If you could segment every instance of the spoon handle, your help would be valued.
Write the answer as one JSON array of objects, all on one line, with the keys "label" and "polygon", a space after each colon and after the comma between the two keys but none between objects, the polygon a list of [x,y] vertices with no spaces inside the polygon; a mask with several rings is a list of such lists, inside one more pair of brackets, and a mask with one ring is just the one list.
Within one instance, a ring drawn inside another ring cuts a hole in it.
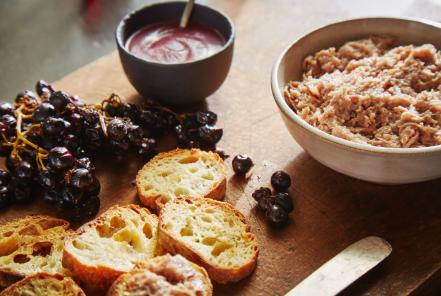
[{"label": "spoon handle", "polygon": [[181,17],[180,24],[180,28],[184,29],[187,25],[192,12],[195,0],[188,0],[183,13]]},{"label": "spoon handle", "polygon": [[328,261],[285,295],[286,296],[299,296],[314,295],[327,296],[336,295],[387,257],[392,252],[392,248],[388,242],[379,237],[371,236],[360,240],[352,244]]}]

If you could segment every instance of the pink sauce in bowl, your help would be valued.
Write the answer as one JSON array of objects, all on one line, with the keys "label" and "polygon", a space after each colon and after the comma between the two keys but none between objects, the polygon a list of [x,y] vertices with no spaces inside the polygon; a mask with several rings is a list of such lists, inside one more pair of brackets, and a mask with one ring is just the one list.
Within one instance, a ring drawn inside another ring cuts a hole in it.
[{"label": "pink sauce in bowl", "polygon": [[178,64],[203,59],[219,51],[223,47],[226,42],[224,38],[218,31],[211,27],[196,23],[189,23],[185,29],[180,29],[178,21],[168,21],[151,24],[142,28],[129,37],[126,43],[126,49],[137,57],[148,61],[166,64]]}]

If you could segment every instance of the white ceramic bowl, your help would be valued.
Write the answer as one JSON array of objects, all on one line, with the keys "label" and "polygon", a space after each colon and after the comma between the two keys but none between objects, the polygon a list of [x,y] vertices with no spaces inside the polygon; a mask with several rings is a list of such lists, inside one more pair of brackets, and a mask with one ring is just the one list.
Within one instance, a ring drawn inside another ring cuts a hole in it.
[{"label": "white ceramic bowl", "polygon": [[302,119],[289,107],[284,98],[283,93],[284,86],[291,80],[301,80],[303,59],[308,55],[332,46],[339,46],[348,41],[359,39],[373,34],[380,35],[385,34],[395,36],[399,44],[419,44],[430,43],[441,50],[441,24],[434,22],[419,19],[380,17],[371,18],[353,19],[332,24],[318,29],[297,40],[285,49],[278,57],[273,67],[271,81],[272,92],[286,126],[291,134],[303,149],[319,162],[337,171],[352,177],[377,183],[390,184],[399,184],[425,181],[441,177],[441,145],[421,148],[385,148],[356,143],[330,135],[308,124]]}]

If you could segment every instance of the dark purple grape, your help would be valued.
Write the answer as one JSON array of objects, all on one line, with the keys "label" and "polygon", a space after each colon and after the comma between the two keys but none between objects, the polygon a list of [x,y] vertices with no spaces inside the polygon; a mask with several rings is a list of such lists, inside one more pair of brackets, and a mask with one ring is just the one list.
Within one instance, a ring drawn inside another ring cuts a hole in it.
[{"label": "dark purple grape", "polygon": [[34,129],[27,132],[26,137],[29,141],[39,146],[41,146],[42,140],[43,140],[42,137],[40,130],[36,129]]},{"label": "dark purple grape", "polygon": [[62,114],[65,119],[68,120],[69,116],[74,113],[81,113],[81,108],[78,108],[80,107],[73,104],[68,104],[63,111]]},{"label": "dark purple grape", "polygon": [[142,142],[142,140],[144,137],[144,132],[142,128],[140,126],[136,125],[131,125],[128,130],[127,139],[128,137],[129,142],[133,145],[139,146]]},{"label": "dark purple grape", "polygon": [[74,104],[76,106],[84,106],[85,104],[81,99],[80,97],[76,95],[77,96],[71,96],[69,97],[70,103]]},{"label": "dark purple grape", "polygon": [[288,193],[277,193],[273,198],[275,204],[277,204],[284,208],[287,213],[289,213],[293,211],[293,209],[294,209],[292,200]]},{"label": "dark purple grape", "polygon": [[271,175],[271,184],[275,190],[281,192],[285,191],[290,187],[291,183],[291,179],[289,175],[286,172],[282,171],[277,171]]},{"label": "dark purple grape", "polygon": [[257,201],[258,201],[263,198],[268,198],[270,197],[272,193],[271,194],[271,189],[266,187],[260,187],[260,188],[256,190],[252,193],[252,197]]},{"label": "dark purple grape", "polygon": [[84,196],[83,198],[76,206],[76,207],[71,210],[71,215],[73,219],[85,219],[94,217],[98,212],[100,207],[100,200],[98,196],[94,195]]},{"label": "dark purple grape", "polygon": [[33,198],[32,191],[32,186],[27,182],[17,182],[13,188],[13,194],[15,198],[16,201],[21,202],[25,202],[30,200]]},{"label": "dark purple grape", "polygon": [[55,187],[57,184],[58,183],[57,176],[48,170],[46,170],[39,173],[39,183],[43,188],[50,189],[55,188]]},{"label": "dark purple grape", "polygon": [[49,152],[48,159],[48,164],[49,168],[55,171],[65,171],[72,168],[74,164],[75,159],[74,157],[68,149],[64,147],[54,147],[56,148],[52,148]]},{"label": "dark purple grape", "polygon": [[88,193],[91,195],[98,195],[100,193],[101,187],[99,180],[94,175],[94,180],[91,186],[90,185],[90,189]]},{"label": "dark purple grape", "polygon": [[62,142],[63,138],[59,137],[60,138],[55,137],[53,138],[45,136],[43,136],[40,143],[40,146],[47,150],[51,150],[53,148],[58,146],[62,146],[63,144]]},{"label": "dark purple grape", "polygon": [[271,198],[269,197],[265,197],[261,198],[258,202],[258,208],[264,212],[265,212],[272,203]]},{"label": "dark purple grape", "polygon": [[170,113],[165,113],[163,116],[167,127],[171,128],[176,126],[179,122],[175,115]]},{"label": "dark purple grape", "polygon": [[49,190],[44,191],[43,198],[43,200],[52,204],[56,203],[59,198],[60,200],[60,194],[57,190],[53,190],[49,189]]},{"label": "dark purple grape", "polygon": [[35,166],[36,162],[35,162],[37,154],[37,151],[32,149],[33,150],[26,151],[22,151],[21,154],[22,160],[25,160],[30,163],[33,168],[35,169]]},{"label": "dark purple grape", "polygon": [[110,140],[109,143],[113,153],[117,154],[121,154],[121,153],[126,151],[129,149],[129,145],[127,141],[123,140],[122,141]]},{"label": "dark purple grape", "polygon": [[71,102],[69,96],[69,95],[62,91],[56,91],[52,93],[49,99],[49,101],[54,107],[57,112],[62,112],[67,105]]},{"label": "dark purple grape", "polygon": [[49,117],[43,121],[42,126],[44,135],[48,136],[49,137],[61,137],[62,135],[67,133],[69,128],[70,128],[70,123],[67,121],[61,118],[51,117]]},{"label": "dark purple grape", "polygon": [[32,116],[32,121],[35,123],[39,123],[43,121],[47,118],[55,115],[55,109],[53,105],[47,102],[44,102],[35,109],[34,110]]},{"label": "dark purple grape", "polygon": [[208,111],[201,111],[196,113],[196,118],[197,122],[201,125],[215,125],[217,121],[217,116],[214,112]]},{"label": "dark purple grape", "polygon": [[288,214],[284,208],[278,204],[271,204],[267,209],[265,213],[266,216],[270,223],[276,226],[282,226],[286,224],[288,220]]},{"label": "dark purple grape", "polygon": [[104,110],[107,114],[108,116],[113,117],[118,116],[120,113],[121,102],[117,100],[111,100],[111,101],[106,103],[104,106]]},{"label": "dark purple grape", "polygon": [[0,133],[4,133],[8,131],[8,127],[5,123],[1,122],[0,123]]},{"label": "dark purple grape", "polygon": [[89,108],[81,108],[80,111],[81,116],[83,117],[85,122],[88,126],[93,127],[97,124],[99,123],[100,118],[98,113],[96,110]]},{"label": "dark purple grape", "polygon": [[156,149],[156,140],[152,138],[144,138],[142,141],[141,145],[140,145],[138,150],[138,154],[143,155],[145,155],[154,154]]},{"label": "dark purple grape", "polygon": [[14,112],[12,104],[11,104],[8,102],[1,102],[0,105],[0,115],[3,115],[8,114],[13,115]]},{"label": "dark purple grape", "polygon": [[32,178],[34,173],[34,169],[31,164],[27,161],[23,160],[24,161],[20,161],[16,167],[15,172],[15,174],[16,178],[22,181],[26,181],[31,179]]},{"label": "dark purple grape", "polygon": [[189,138],[186,132],[186,131],[182,125],[178,125],[173,129],[175,129],[175,133],[178,144],[180,147],[184,147],[184,148],[188,146]]},{"label": "dark purple grape", "polygon": [[183,124],[184,129],[196,129],[202,125],[197,121],[197,118],[195,114],[191,113],[187,114],[186,113],[182,121],[182,126]]},{"label": "dark purple grape", "polygon": [[244,154],[240,154],[235,156],[232,162],[233,169],[236,174],[244,175],[250,170],[253,165],[253,162],[250,157]]},{"label": "dark purple grape", "polygon": [[76,164],[78,167],[86,169],[92,172],[96,171],[95,170],[95,166],[92,163],[90,159],[87,157],[82,157],[84,158],[77,159]]},{"label": "dark purple grape", "polygon": [[0,141],[0,157],[5,157],[9,155],[12,149],[13,148],[2,141]]},{"label": "dark purple grape", "polygon": [[39,91],[40,90],[44,88],[47,88],[53,91],[54,89],[52,85],[44,80],[39,80],[38,82],[37,80],[36,86],[36,90],[37,94],[40,94]]},{"label": "dark purple grape", "polygon": [[8,155],[5,160],[5,163],[7,170],[13,174],[15,173],[15,170],[16,166],[19,162],[18,158],[11,156],[13,155]]},{"label": "dark purple grape", "polygon": [[118,114],[120,117],[129,118],[133,120],[137,120],[139,116],[139,110],[135,104],[127,103],[122,103],[120,106]]},{"label": "dark purple grape", "polygon": [[76,134],[80,134],[81,131],[83,127],[84,119],[82,115],[77,112],[72,112],[65,118],[71,125],[71,131]]},{"label": "dark purple grape", "polygon": [[76,150],[72,151],[73,155],[78,158],[79,158],[87,156],[86,150],[81,147],[78,147]]},{"label": "dark purple grape", "polygon": [[101,146],[103,142],[103,138],[104,136],[100,125],[95,125],[97,126],[86,128],[84,131],[84,135],[83,139],[88,150],[95,150],[101,147]]},{"label": "dark purple grape", "polygon": [[16,134],[16,129],[17,121],[14,115],[6,114],[1,116],[0,117],[0,132],[5,132],[9,135],[12,136]]},{"label": "dark purple grape", "polygon": [[81,143],[79,139],[73,134],[68,134],[64,136],[63,141],[63,145],[68,149],[71,151],[76,151],[77,149],[81,147]]},{"label": "dark purple grape", "polygon": [[62,209],[68,209],[70,210],[75,207],[80,203],[82,198],[83,198],[84,194],[83,192],[79,191],[72,190],[70,187],[66,187],[61,190],[60,196],[56,201],[57,208],[58,207]]},{"label": "dark purple grape", "polygon": [[8,206],[12,201],[12,196],[8,186],[0,186],[0,209],[2,209]]},{"label": "dark purple grape", "polygon": [[[188,141],[188,148],[197,148],[201,146],[200,142],[198,140],[194,139]],[[204,149],[207,151],[213,150],[211,148],[211,147],[206,148],[208,149]]]},{"label": "dark purple grape", "polygon": [[215,145],[222,137],[223,133],[223,129],[214,127],[208,125],[204,125],[198,129],[200,139],[201,138],[204,142]]},{"label": "dark purple grape", "polygon": [[54,91],[53,87],[50,84],[43,80],[39,80],[36,84],[36,91],[40,98],[45,99],[43,100],[48,100]]},{"label": "dark purple grape", "polygon": [[83,168],[78,168],[73,171],[70,176],[69,184],[72,189],[76,191],[87,192],[91,191],[91,187],[94,182],[93,174],[88,170]]},{"label": "dark purple grape", "polygon": [[158,111],[150,110],[142,110],[140,113],[139,118],[144,125],[152,129],[159,129],[163,128],[166,123],[165,122],[164,117],[163,119]]},{"label": "dark purple grape", "polygon": [[110,138],[116,141],[122,141],[127,135],[128,130],[128,126],[126,122],[119,118],[114,118],[108,123],[107,128],[107,132]]},{"label": "dark purple grape", "polygon": [[38,105],[38,100],[37,100],[35,95],[32,91],[28,90],[23,91],[25,92],[18,93],[15,99],[15,103],[23,104],[28,107],[33,107],[37,105]]},{"label": "dark purple grape", "polygon": [[11,180],[11,176],[9,172],[5,170],[1,169],[0,170],[0,186],[7,186]]}]

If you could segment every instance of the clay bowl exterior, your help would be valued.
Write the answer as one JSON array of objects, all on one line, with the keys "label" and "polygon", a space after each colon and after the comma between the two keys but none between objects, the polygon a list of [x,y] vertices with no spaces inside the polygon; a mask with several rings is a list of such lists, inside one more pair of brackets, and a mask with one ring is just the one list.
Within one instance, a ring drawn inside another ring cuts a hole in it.
[{"label": "clay bowl exterior", "polygon": [[399,44],[411,44],[420,45],[426,43],[430,43],[441,50],[441,25],[437,23],[419,19],[375,17],[349,20],[331,24],[316,30],[295,41],[280,54],[273,67],[271,81],[273,95],[283,120],[290,133],[303,149],[319,162],[336,171],[355,178],[376,183],[389,184],[399,184],[419,182],[441,177],[441,145],[421,148],[385,148],[356,143],[330,135],[308,124],[302,119],[289,107],[284,98],[283,93],[284,86],[291,80],[301,80],[303,59],[307,56],[320,50],[334,46],[339,46],[346,42],[366,37],[373,34],[380,35],[384,34],[396,37]]},{"label": "clay bowl exterior", "polygon": [[164,2],[150,5],[130,13],[123,18],[116,29],[115,37],[119,54],[123,68],[130,82],[143,97],[152,97],[168,105],[182,105],[191,104],[202,100],[217,90],[226,78],[232,61],[235,33],[233,24],[229,18],[217,10],[195,3],[190,21],[197,22],[212,27],[221,33],[226,41],[221,50],[208,57],[199,60],[177,64],[165,64],[147,61],[136,57],[127,50],[125,45],[129,37],[138,30],[147,25],[163,21],[179,20],[186,2]]}]

